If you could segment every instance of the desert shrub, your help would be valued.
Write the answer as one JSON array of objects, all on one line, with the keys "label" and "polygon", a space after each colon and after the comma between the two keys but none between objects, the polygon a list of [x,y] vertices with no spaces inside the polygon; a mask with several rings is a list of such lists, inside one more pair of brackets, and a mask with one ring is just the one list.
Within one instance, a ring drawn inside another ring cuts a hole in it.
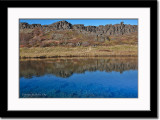
[{"label": "desert shrub", "polygon": [[38,40],[36,39],[32,39],[29,41],[29,45],[32,47],[36,46],[36,45],[38,42]]},{"label": "desert shrub", "polygon": [[20,48],[26,47],[24,45],[20,45]]},{"label": "desert shrub", "polygon": [[20,37],[19,35],[20,39],[20,45],[28,46],[27,45],[29,44],[29,40],[32,38],[32,34],[28,33],[20,33]]},{"label": "desert shrub", "polygon": [[109,36],[106,37],[106,38],[109,42],[111,40]]},{"label": "desert shrub", "polygon": [[44,40],[46,41],[42,41],[40,45],[40,47],[50,47],[55,45],[53,41],[51,40]]},{"label": "desert shrub", "polygon": [[43,36],[44,35],[44,31],[40,28],[35,28],[32,32],[33,35],[36,36]]}]

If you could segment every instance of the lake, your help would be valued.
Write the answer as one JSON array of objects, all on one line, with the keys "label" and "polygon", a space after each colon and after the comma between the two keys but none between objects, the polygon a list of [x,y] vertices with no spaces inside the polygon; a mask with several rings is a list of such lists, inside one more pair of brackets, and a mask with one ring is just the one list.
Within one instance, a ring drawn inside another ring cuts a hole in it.
[{"label": "lake", "polygon": [[21,59],[20,62],[20,81],[19,79],[20,84],[19,88],[20,90],[19,97],[22,98],[138,98],[138,61],[137,57],[94,57],[86,57],[88,58],[80,57],[72,57],[74,58],[67,57],[69,58],[35,59]]}]

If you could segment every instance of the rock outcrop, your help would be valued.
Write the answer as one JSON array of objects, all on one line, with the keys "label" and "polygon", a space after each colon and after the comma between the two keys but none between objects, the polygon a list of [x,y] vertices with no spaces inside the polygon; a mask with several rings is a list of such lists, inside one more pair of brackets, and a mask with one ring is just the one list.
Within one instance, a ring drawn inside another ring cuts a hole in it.
[{"label": "rock outcrop", "polygon": [[71,24],[66,21],[61,21],[54,23],[50,25],[49,24],[49,28],[51,28],[57,30],[63,30],[72,29],[72,24]]},{"label": "rock outcrop", "polygon": [[82,33],[87,34],[89,33],[97,36],[100,36],[101,40],[106,39],[106,36],[113,35],[121,35],[131,33],[133,32],[137,32],[138,30],[138,26],[136,25],[131,25],[125,24],[122,22],[119,24],[111,25],[113,24],[108,24],[104,26],[103,25],[95,26],[84,26],[84,24],[77,24],[73,25],[70,23],[66,21],[60,21],[49,25],[33,24],[24,23],[20,23],[20,29],[28,29],[41,28],[47,30],[45,31],[62,30],[75,30]]}]

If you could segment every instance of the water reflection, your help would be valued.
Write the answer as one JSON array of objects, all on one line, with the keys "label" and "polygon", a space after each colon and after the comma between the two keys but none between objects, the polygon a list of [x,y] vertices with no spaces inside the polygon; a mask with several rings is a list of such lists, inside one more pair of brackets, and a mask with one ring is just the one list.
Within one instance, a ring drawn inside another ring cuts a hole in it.
[{"label": "water reflection", "polygon": [[137,70],[138,68],[137,62],[137,58],[96,58],[74,58],[70,59],[64,58],[59,58],[55,59],[48,59],[28,60],[24,60],[20,61],[20,77],[24,77],[29,78],[33,76],[41,76],[47,74],[52,74],[57,76],[58,77],[62,77],[64,78],[69,77],[74,73],[83,73],[86,71],[97,71],[95,70],[110,72],[114,71],[122,73],[127,70]]},{"label": "water reflection", "polygon": [[30,98],[39,98],[43,97],[50,98],[134,98],[138,97],[138,73],[137,68],[138,70],[137,58],[130,58],[132,57],[127,58],[121,57],[123,58],[62,58],[46,59],[24,60],[20,60],[20,97]]}]

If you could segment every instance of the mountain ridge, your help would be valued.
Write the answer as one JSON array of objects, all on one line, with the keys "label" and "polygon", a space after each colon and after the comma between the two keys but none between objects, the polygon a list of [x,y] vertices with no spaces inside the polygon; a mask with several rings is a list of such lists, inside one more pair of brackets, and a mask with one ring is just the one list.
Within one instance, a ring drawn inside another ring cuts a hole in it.
[{"label": "mountain ridge", "polygon": [[110,24],[95,26],[84,26],[84,24],[72,24],[64,20],[65,21],[59,21],[48,25],[34,24],[30,24],[23,22],[20,23],[20,29],[29,29],[40,28],[45,30],[49,32],[49,31],[60,30],[74,30],[78,31],[82,33],[88,32],[96,35],[121,35],[130,33],[135,32],[139,31],[138,30],[138,25],[135,25],[125,24],[122,22],[119,24],[113,24],[115,25]]}]

